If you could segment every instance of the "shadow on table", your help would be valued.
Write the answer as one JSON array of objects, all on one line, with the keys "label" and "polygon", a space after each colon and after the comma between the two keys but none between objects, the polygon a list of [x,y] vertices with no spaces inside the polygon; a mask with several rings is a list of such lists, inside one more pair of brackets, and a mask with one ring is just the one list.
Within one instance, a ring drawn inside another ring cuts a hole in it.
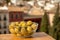
[{"label": "shadow on table", "polygon": [[31,36],[27,38],[33,38],[42,37],[46,37],[48,35],[44,33],[39,34],[41,33],[39,33],[35,34],[37,33],[34,34]]}]

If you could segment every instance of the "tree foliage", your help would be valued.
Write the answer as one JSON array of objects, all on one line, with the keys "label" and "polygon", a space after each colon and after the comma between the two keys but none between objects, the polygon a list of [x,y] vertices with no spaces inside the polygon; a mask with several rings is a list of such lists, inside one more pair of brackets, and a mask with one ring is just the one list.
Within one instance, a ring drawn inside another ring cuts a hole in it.
[{"label": "tree foliage", "polygon": [[49,27],[49,21],[47,12],[46,11],[42,18],[40,29],[41,32],[45,32],[48,33]]},{"label": "tree foliage", "polygon": [[59,25],[57,24],[60,22],[59,17],[59,2],[57,8],[53,21],[53,36],[56,40],[57,38],[57,34],[58,30],[57,29]]},{"label": "tree foliage", "polygon": [[53,26],[56,26],[59,21],[59,6],[58,6],[54,17],[53,22]]}]

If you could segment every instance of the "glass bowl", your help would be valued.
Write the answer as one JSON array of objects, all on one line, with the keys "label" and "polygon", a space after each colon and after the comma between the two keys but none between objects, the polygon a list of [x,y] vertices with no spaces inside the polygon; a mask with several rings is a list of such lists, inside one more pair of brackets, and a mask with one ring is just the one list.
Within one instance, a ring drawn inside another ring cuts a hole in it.
[{"label": "glass bowl", "polygon": [[[15,23],[11,23],[9,26],[9,31],[13,34],[18,37],[31,37],[36,31],[38,27],[38,24],[34,22],[32,22],[34,23],[28,26],[22,27],[15,24],[18,24],[18,22],[13,22]],[[24,24],[23,23],[23,25],[24,25]],[[13,27],[13,25],[14,25],[14,26]]]}]

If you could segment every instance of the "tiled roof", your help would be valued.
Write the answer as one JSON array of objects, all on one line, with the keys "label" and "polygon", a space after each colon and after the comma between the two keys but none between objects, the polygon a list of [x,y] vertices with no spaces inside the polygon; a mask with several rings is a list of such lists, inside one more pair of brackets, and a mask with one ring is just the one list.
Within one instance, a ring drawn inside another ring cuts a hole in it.
[{"label": "tiled roof", "polygon": [[21,7],[13,6],[8,6],[8,10],[9,12],[12,11],[21,11],[20,8]]},{"label": "tiled roof", "polygon": [[9,12],[12,11],[28,11],[29,9],[30,8],[23,6],[25,7],[13,6],[8,6],[8,10]]}]

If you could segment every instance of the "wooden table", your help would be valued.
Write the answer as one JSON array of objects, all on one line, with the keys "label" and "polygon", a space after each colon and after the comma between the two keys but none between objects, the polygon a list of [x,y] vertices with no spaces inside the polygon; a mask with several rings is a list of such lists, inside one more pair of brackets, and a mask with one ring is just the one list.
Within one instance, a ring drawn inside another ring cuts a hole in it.
[{"label": "wooden table", "polygon": [[38,32],[40,33],[36,33],[31,36],[33,37],[27,38],[23,38],[17,37],[11,34],[1,34],[0,36],[0,40],[55,40],[55,39],[43,32]]}]

